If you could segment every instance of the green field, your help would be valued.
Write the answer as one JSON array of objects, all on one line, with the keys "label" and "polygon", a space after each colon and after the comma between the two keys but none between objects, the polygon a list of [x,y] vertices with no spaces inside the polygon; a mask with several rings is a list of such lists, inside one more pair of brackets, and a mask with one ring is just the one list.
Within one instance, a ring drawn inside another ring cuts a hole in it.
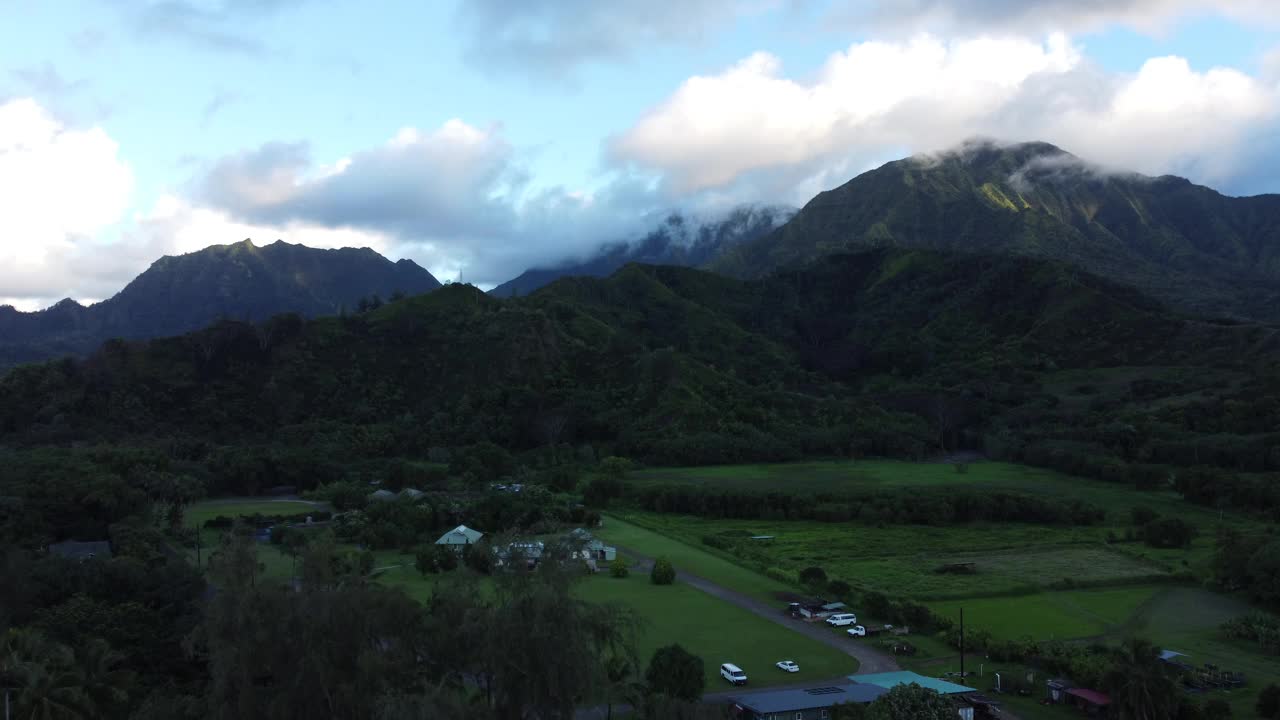
[{"label": "green field", "polygon": [[[854,523],[702,518],[615,509],[608,522],[618,534],[615,542],[660,548],[691,571],[765,599],[778,591],[764,588],[760,571],[795,576],[806,566],[821,566],[831,578],[898,597],[912,596],[954,620],[963,607],[967,629],[982,629],[1001,639],[1116,641],[1134,633],[1150,638],[1157,645],[1189,654],[1188,662],[1244,672],[1251,680],[1247,689],[1214,694],[1230,701],[1237,717],[1253,717],[1252,706],[1259,688],[1280,678],[1280,660],[1222,636],[1218,628],[1226,620],[1250,610],[1245,602],[1174,581],[1172,574],[1204,576],[1213,550],[1214,531],[1222,522],[1237,527],[1257,526],[1256,521],[1191,505],[1170,492],[1150,492],[1004,463],[975,462],[964,475],[947,465],[884,461],[830,462],[643,470],[632,474],[638,486],[676,483],[747,491],[856,492],[894,488],[961,486],[1086,500],[1107,509],[1107,521],[1091,528],[1010,523],[949,526],[870,526]],[[1129,524],[1129,508],[1140,505],[1192,522],[1200,533],[1189,549],[1156,550],[1137,542],[1106,543],[1108,532],[1122,537]],[[934,676],[958,669],[958,654],[934,637],[911,637],[921,653],[901,660],[904,667]],[[1026,719],[1071,717],[1075,714],[1037,705],[1038,697],[1009,699],[1009,709]],[[993,666],[980,657],[969,657],[968,670],[982,666],[989,673],[970,684],[989,690]],[[730,553],[703,544],[707,535],[729,538],[738,544]],[[974,562],[974,574],[939,574],[939,565]],[[768,543],[744,541],[747,535],[773,535]],[[1027,669],[1010,665],[1005,672],[1025,673]]]},{"label": "green field", "polygon": [[[679,582],[671,586],[656,586],[643,574],[633,574],[625,579],[616,579],[602,573],[584,580],[576,589],[582,598],[597,602],[612,602],[633,608],[644,621],[638,648],[642,664],[646,664],[656,648],[677,642],[691,652],[703,658],[708,690],[713,691],[727,686],[717,671],[722,662],[736,663],[747,672],[752,686],[830,679],[855,672],[858,666],[857,660],[790,630]],[[786,658],[800,664],[800,673],[784,673],[773,664]]]},{"label": "green field", "polygon": [[[775,538],[767,544],[749,545],[738,561],[776,568],[794,577],[807,566],[823,567],[829,577],[840,579],[860,588],[923,599],[949,599],[1024,590],[1028,592],[1067,580],[1078,583],[1132,582],[1167,575],[1172,562],[1145,555],[1146,547],[1113,547],[1094,538],[1097,528],[1066,528],[1018,524],[982,524],[948,527],[894,526],[879,528],[847,523],[834,524],[809,521],[768,521],[726,520],[632,512],[610,519],[613,524],[624,518],[629,528],[640,527],[684,544],[680,552],[709,556],[719,563],[733,565],[728,555],[713,551],[702,543],[703,536],[726,533],[771,535]],[[976,574],[939,574],[936,567],[955,562],[976,562]],[[1181,551],[1177,557],[1193,557],[1193,551]]]}]

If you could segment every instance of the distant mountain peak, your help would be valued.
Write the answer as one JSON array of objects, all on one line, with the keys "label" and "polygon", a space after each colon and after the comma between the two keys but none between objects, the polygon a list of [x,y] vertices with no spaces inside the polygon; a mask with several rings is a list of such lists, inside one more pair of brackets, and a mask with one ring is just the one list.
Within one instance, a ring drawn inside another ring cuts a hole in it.
[{"label": "distant mountain peak", "polygon": [[683,211],[671,211],[640,236],[604,243],[588,256],[528,270],[517,277],[494,288],[490,293],[498,297],[510,297],[529,293],[562,277],[578,276],[605,277],[632,262],[700,267],[735,245],[755,239],[782,225],[797,211],[793,208],[775,205],[743,205],[722,213],[699,217]]},{"label": "distant mountain peak", "polygon": [[309,316],[336,314],[371,294],[386,298],[398,293],[414,296],[441,286],[429,272],[409,260],[390,261],[369,248],[316,249],[278,240],[262,248],[247,239],[235,243],[212,246],[185,254],[161,257],[111,299],[86,307],[69,298],[36,313],[0,312],[0,369],[12,364],[89,351],[109,338],[146,338],[178,334],[201,328],[220,318],[259,321],[287,311]]}]

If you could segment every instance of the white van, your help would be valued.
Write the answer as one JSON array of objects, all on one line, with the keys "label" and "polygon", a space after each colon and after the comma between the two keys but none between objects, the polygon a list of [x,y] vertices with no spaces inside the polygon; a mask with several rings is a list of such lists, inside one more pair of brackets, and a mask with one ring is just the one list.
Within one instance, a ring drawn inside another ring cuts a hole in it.
[{"label": "white van", "polygon": [[842,613],[838,614],[835,614],[827,618],[826,623],[834,627],[838,627],[856,624],[857,621],[856,614],[850,613]]},{"label": "white van", "polygon": [[731,663],[726,663],[721,665],[720,670],[722,676],[729,682],[734,685],[745,685],[747,682],[747,675],[737,666]]}]

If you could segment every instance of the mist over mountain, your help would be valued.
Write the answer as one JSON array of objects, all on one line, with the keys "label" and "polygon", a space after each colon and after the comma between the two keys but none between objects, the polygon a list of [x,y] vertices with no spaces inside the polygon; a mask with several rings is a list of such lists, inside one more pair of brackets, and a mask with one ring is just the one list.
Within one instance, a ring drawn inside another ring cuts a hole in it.
[{"label": "mist over mountain", "polygon": [[827,254],[871,247],[921,248],[991,254],[1009,254],[1057,260],[1141,289],[1161,301],[1186,312],[1273,322],[1280,318],[1280,196],[1230,197],[1175,176],[1152,177],[1100,168],[1048,143],[999,144],[974,140],[951,152],[898,159],[813,198],[784,227],[736,246],[709,261],[707,268],[738,277],[760,277],[780,268],[801,266]]},{"label": "mist over mountain", "polygon": [[548,268],[534,268],[492,289],[491,294],[498,297],[510,297],[527,294],[559,278],[573,276],[606,277],[630,262],[695,267],[705,264],[734,246],[757,239],[782,225],[795,213],[795,209],[783,206],[743,206],[717,219],[701,220],[673,212],[657,227],[634,242],[615,242],[605,245],[593,256],[580,262],[571,262]]},{"label": "mist over mountain", "polygon": [[246,240],[234,244],[212,246],[190,254],[162,257],[112,298],[86,307],[68,298],[42,311],[25,313],[8,306],[0,307],[0,367],[89,351],[111,338],[137,339],[179,334],[201,328],[220,318],[260,321],[280,313],[293,312],[309,317],[337,314],[345,308],[354,309],[361,298],[377,295],[385,299],[394,293],[419,294],[441,286],[430,273],[410,260],[390,261],[369,248],[326,250],[278,241],[261,248]]}]

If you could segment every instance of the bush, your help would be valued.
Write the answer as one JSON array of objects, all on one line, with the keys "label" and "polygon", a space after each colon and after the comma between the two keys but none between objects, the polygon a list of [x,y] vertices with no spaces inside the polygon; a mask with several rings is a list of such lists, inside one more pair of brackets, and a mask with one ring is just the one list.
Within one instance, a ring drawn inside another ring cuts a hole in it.
[{"label": "bush", "polygon": [[1280,686],[1273,683],[1264,688],[1260,693],[1255,708],[1259,717],[1269,720],[1280,720]]},{"label": "bush", "polygon": [[613,578],[626,578],[629,574],[629,568],[625,559],[621,556],[616,556],[610,565],[610,573]]},{"label": "bush", "polygon": [[1224,700],[1220,698],[1215,698],[1207,701],[1204,706],[1202,715],[1207,720],[1229,720],[1233,717],[1230,705]]},{"label": "bush", "polygon": [[800,583],[807,586],[818,586],[825,585],[828,580],[826,573],[822,568],[815,566],[807,567],[800,571],[799,576]]},{"label": "bush", "polygon": [[467,546],[464,556],[464,561],[468,567],[480,574],[488,575],[492,572],[493,564],[493,556],[489,546],[485,543],[478,543]]},{"label": "bush", "polygon": [[1136,506],[1131,508],[1130,512],[1132,524],[1137,527],[1142,527],[1152,522],[1160,517],[1158,513],[1150,508],[1145,506]]},{"label": "bush", "polygon": [[676,572],[669,559],[665,557],[660,557],[655,560],[654,565],[651,571],[651,582],[656,585],[670,585],[674,583]]},{"label": "bush", "polygon": [[1196,533],[1194,526],[1179,518],[1162,518],[1151,521],[1142,528],[1143,538],[1147,545],[1157,548],[1184,548],[1189,546]]}]

